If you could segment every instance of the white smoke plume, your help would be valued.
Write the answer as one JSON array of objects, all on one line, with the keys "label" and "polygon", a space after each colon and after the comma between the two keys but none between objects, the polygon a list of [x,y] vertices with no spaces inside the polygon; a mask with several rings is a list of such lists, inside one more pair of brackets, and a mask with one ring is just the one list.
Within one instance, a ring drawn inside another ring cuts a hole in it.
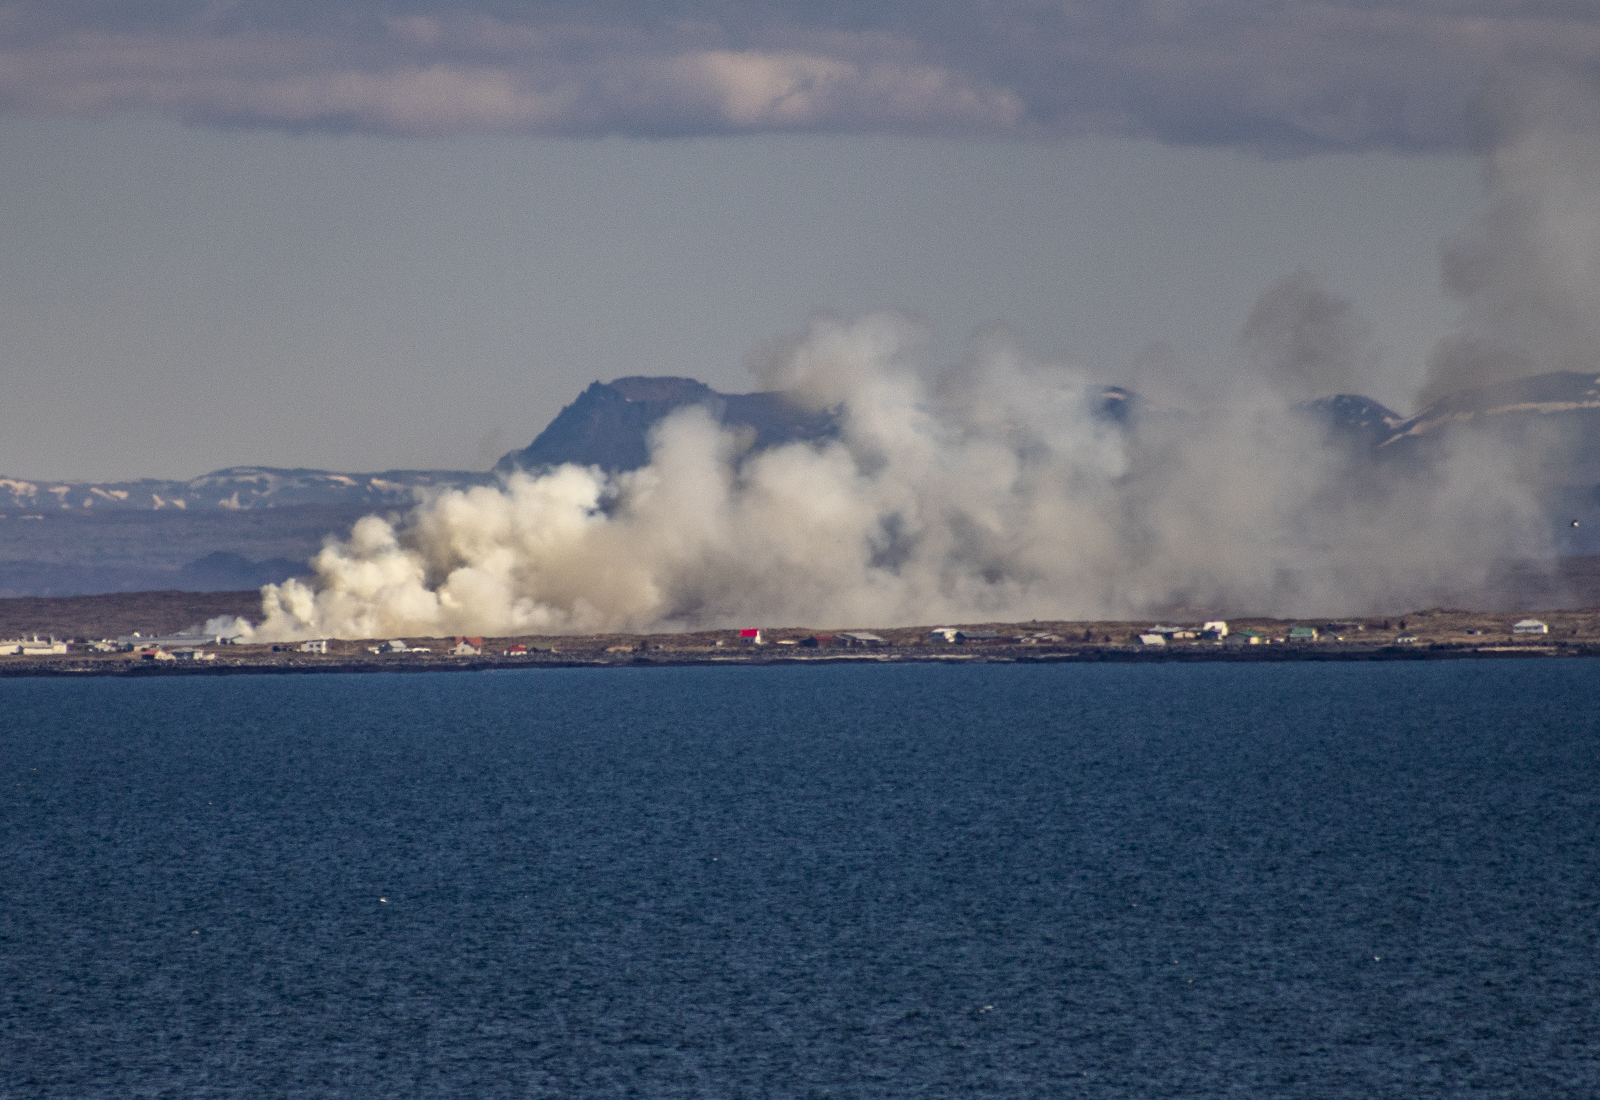
[{"label": "white smoke plume", "polygon": [[1479,115],[1485,144],[1484,175],[1491,204],[1478,227],[1444,254],[1444,288],[1465,307],[1459,329],[1436,347],[1418,401],[1423,405],[1459,390],[1551,371],[1600,371],[1600,82],[1570,71],[1515,71],[1506,72],[1482,97]]},{"label": "white smoke plume", "polygon": [[313,578],[264,588],[264,619],[255,639],[634,631],[759,624],[887,626],[952,621],[1133,617],[1180,605],[1265,613],[1346,614],[1400,606],[1480,579],[1498,557],[1541,551],[1544,527],[1527,496],[1486,452],[1411,477],[1364,466],[1276,397],[1236,403],[1199,415],[1145,411],[1130,430],[1103,413],[1104,391],[1072,367],[1037,363],[995,339],[951,370],[932,370],[919,328],[899,315],[877,314],[853,322],[825,319],[767,357],[765,376],[817,408],[838,409],[838,438],[753,452],[699,409],[682,409],[657,427],[649,466],[613,477],[577,466],[509,477],[500,487],[445,492],[400,520],[369,516],[315,557]]}]

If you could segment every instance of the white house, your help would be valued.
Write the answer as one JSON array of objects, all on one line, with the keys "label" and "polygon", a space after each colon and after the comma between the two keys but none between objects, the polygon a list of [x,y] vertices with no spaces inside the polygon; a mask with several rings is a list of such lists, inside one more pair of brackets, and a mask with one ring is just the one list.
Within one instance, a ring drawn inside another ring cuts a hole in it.
[{"label": "white house", "polygon": [[327,653],[328,639],[316,639],[303,642],[299,647],[299,651],[302,652],[325,655]]},{"label": "white house", "polygon": [[1550,630],[1546,623],[1532,619],[1525,619],[1513,624],[1513,634],[1547,634]]},{"label": "white house", "polygon": [[1159,633],[1145,633],[1138,635],[1138,642],[1143,645],[1158,646],[1163,646],[1167,644],[1166,635]]},{"label": "white house", "polygon": [[67,643],[59,641],[53,637],[46,639],[42,639],[35,635],[29,639],[17,639],[0,643],[0,655],[56,655],[68,653]]},{"label": "white house", "polygon": [[1208,621],[1203,624],[1201,632],[1202,636],[1219,640],[1227,637],[1229,630],[1227,621]]}]

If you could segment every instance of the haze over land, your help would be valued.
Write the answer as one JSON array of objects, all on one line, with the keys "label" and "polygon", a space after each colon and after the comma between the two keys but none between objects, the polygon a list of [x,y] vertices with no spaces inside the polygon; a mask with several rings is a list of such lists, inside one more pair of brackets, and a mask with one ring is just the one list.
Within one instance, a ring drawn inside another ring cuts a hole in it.
[{"label": "haze over land", "polygon": [[[779,4],[560,7],[343,1],[329,6],[21,3],[0,21],[0,106],[22,153],[8,159],[0,254],[0,349],[9,382],[4,590],[280,580],[332,533],[309,580],[268,589],[271,634],[677,626],[776,618],[891,623],[947,618],[1126,615],[1180,604],[1346,614],[1484,591],[1497,570],[1583,550],[1593,490],[1588,420],[1600,302],[1600,15],[1575,6],[1343,4],[1281,10],[1240,2],[1150,10],[1126,5],[824,8]],[[646,416],[647,398],[587,391],[633,427],[589,454],[544,442],[494,464],[592,378],[688,375],[721,390]],[[154,483],[183,456],[262,464]],[[1476,218],[1450,172],[1478,155],[1486,199]],[[105,483],[41,481],[72,465],[116,471]],[[765,396],[735,396],[741,353]],[[319,470],[339,455],[383,475]],[[150,116],[190,123],[181,141]]]}]

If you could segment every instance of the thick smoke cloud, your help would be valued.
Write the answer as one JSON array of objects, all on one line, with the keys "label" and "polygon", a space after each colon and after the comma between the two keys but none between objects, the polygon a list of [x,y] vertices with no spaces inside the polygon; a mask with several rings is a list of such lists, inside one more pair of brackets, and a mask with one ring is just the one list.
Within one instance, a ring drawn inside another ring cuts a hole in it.
[{"label": "thick smoke cloud", "polygon": [[1490,198],[1489,210],[1473,234],[1446,251],[1443,267],[1445,287],[1464,306],[1461,326],[1435,350],[1419,400],[1423,405],[1458,390],[1550,371],[1600,371],[1600,83],[1567,72],[1505,77],[1486,92],[1479,107],[1486,150],[1484,172]]},{"label": "thick smoke cloud", "polygon": [[1304,401],[1327,395],[1362,392],[1363,382],[1376,372],[1379,357],[1371,328],[1360,319],[1351,300],[1328,289],[1319,277],[1303,268],[1269,286],[1253,308],[1239,334],[1239,345],[1256,376],[1287,401]]},{"label": "thick smoke cloud", "polygon": [[575,466],[511,477],[502,487],[445,493],[399,521],[370,516],[314,559],[314,578],[266,588],[261,638],[582,632],[764,624],[883,625],[1000,619],[1125,617],[1182,605],[1271,613],[1355,613],[1443,597],[1480,579],[1498,558],[1544,550],[1533,503],[1486,452],[1405,478],[1364,469],[1280,400],[1234,403],[1203,416],[1144,411],[1128,428],[1107,412],[1104,392],[1070,367],[1036,363],[995,339],[952,370],[932,371],[917,327],[897,315],[875,315],[853,323],[820,318],[806,336],[773,348],[763,365],[805,401],[840,412],[838,439],[750,453],[699,409],[679,412],[658,427],[650,466],[615,477]]},{"label": "thick smoke cloud", "polygon": [[132,5],[104,0],[22,0],[0,7],[0,107],[15,112],[82,114],[140,111],[217,124],[421,135],[460,133],[676,135],[784,131],[998,134],[1054,137],[1089,133],[1154,137],[1175,143],[1242,146],[1277,152],[1376,148],[1453,149],[1467,145],[1464,105],[1497,65],[1592,65],[1600,55],[1600,12],[1592,4],[1498,0],[1451,4],[1404,0],[1331,0],[1307,5],[1245,0],[1136,4],[1099,0],[936,5],[897,0],[869,5],[822,5],[764,0],[709,4],[698,0],[514,3],[509,0],[331,0],[327,3],[167,0]]}]

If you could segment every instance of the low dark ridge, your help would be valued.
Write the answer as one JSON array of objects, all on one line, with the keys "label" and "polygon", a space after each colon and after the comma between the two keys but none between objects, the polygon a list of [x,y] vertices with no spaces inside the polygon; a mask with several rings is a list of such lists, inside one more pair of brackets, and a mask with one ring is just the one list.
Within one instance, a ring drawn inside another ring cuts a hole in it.
[{"label": "low dark ridge", "polygon": [[257,621],[261,616],[261,595],[257,590],[220,592],[155,591],[67,597],[24,597],[0,599],[0,639],[36,634],[61,637],[98,639],[139,632],[149,635],[173,634],[219,616],[240,616]]}]

